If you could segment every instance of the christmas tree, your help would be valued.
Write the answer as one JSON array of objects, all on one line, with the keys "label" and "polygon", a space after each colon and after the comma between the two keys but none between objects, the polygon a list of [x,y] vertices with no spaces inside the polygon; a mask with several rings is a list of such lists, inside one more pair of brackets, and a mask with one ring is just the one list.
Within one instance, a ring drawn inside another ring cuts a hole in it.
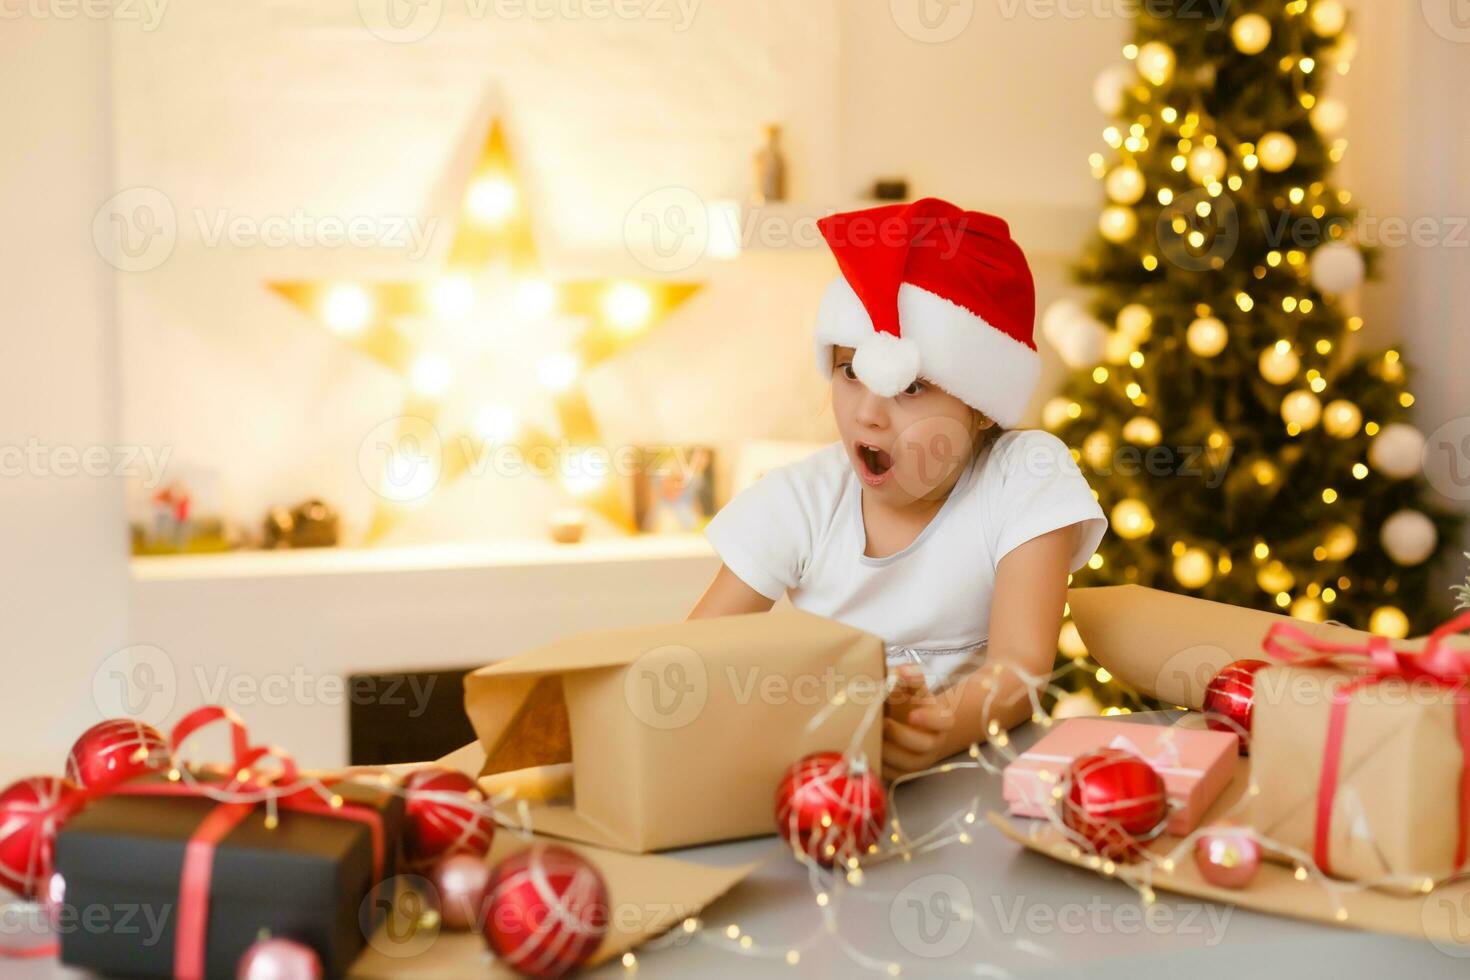
[{"label": "christmas tree", "polygon": [[[1043,332],[1076,373],[1044,410],[1044,424],[1067,442],[1111,518],[1111,532],[1073,585],[1140,584],[1239,605],[1278,610],[1309,621],[1334,620],[1396,638],[1429,630],[1448,613],[1443,590],[1430,588],[1430,572],[1441,542],[1457,541],[1460,518],[1429,503],[1419,463],[1425,437],[1410,423],[1409,369],[1397,350],[1363,351],[1351,302],[1373,258],[1355,233],[1353,198],[1329,177],[1346,150],[1344,106],[1328,93],[1331,76],[1347,73],[1356,44],[1339,0],[1213,4],[1159,0],[1142,6],[1123,64],[1100,76],[1093,95],[1112,121],[1090,163],[1108,199],[1076,279],[1092,288],[1090,305],[1062,300],[1043,314]],[[1061,684],[1091,691],[1104,706],[1136,704],[1131,694],[1083,669]],[[1074,626],[1063,624],[1061,660],[1084,655]]]}]

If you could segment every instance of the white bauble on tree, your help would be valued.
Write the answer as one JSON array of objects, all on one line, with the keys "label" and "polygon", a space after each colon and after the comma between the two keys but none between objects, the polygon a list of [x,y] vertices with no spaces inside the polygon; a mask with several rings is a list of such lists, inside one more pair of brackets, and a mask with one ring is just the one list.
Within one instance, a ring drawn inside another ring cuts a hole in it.
[{"label": "white bauble on tree", "polygon": [[1418,566],[1432,555],[1438,543],[1436,528],[1427,516],[1417,510],[1405,509],[1392,514],[1383,524],[1380,535],[1381,544],[1391,559],[1401,566]]},{"label": "white bauble on tree", "polygon": [[1116,65],[1100,72],[1094,82],[1092,91],[1094,102],[1105,115],[1116,116],[1122,112],[1128,87],[1132,84],[1135,74],[1128,66]]},{"label": "white bauble on tree", "polygon": [[1348,293],[1359,287],[1365,279],[1366,268],[1362,254],[1355,246],[1345,242],[1331,242],[1320,246],[1313,251],[1310,265],[1313,284],[1323,293],[1334,294]]},{"label": "white bauble on tree", "polygon": [[1412,425],[1405,423],[1394,423],[1384,427],[1373,440],[1368,455],[1370,465],[1378,472],[1393,479],[1407,479],[1420,471],[1426,439],[1422,432]]},{"label": "white bauble on tree", "polygon": [[1065,299],[1052,304],[1043,316],[1042,329],[1044,336],[1069,368],[1079,369],[1095,366],[1102,360],[1108,334],[1107,328],[1083,309],[1076,301]]}]

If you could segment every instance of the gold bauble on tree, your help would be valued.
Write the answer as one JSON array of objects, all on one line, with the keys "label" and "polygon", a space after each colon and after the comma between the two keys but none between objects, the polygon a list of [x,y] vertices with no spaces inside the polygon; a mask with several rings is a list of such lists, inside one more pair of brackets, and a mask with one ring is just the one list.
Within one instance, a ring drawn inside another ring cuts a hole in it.
[{"label": "gold bauble on tree", "polygon": [[1121,537],[1127,540],[1134,540],[1145,537],[1154,531],[1154,521],[1148,506],[1138,499],[1126,498],[1116,503],[1111,512],[1111,528]]},{"label": "gold bauble on tree", "polygon": [[1104,347],[1104,359],[1108,364],[1115,365],[1125,364],[1136,347],[1132,339],[1121,332],[1116,330],[1108,333]]},{"label": "gold bauble on tree", "polygon": [[1269,45],[1272,35],[1272,30],[1269,20],[1258,14],[1245,14],[1237,19],[1232,26],[1231,33],[1232,40],[1237,50],[1246,55],[1254,55],[1260,53]]},{"label": "gold bauble on tree", "polygon": [[1089,435],[1084,441],[1081,449],[1084,460],[1095,470],[1103,470],[1109,468],[1114,447],[1112,439],[1106,432],[1098,431]]},{"label": "gold bauble on tree", "polygon": [[1173,573],[1176,580],[1186,588],[1195,589],[1201,588],[1210,582],[1214,574],[1214,562],[1203,548],[1192,547],[1186,549],[1175,558],[1173,565]]},{"label": "gold bauble on tree", "polygon": [[1257,155],[1263,168],[1271,172],[1281,172],[1290,167],[1295,161],[1297,153],[1296,141],[1289,135],[1278,130],[1263,135],[1257,146]]},{"label": "gold bauble on tree", "polygon": [[1404,612],[1395,606],[1383,606],[1374,610],[1370,618],[1369,629],[1374,634],[1395,639],[1403,639],[1407,637],[1409,629],[1409,621]]},{"label": "gold bauble on tree", "polygon": [[1341,32],[1346,23],[1347,15],[1345,8],[1339,0],[1316,0],[1310,8],[1309,19],[1313,32],[1324,38],[1333,37]]},{"label": "gold bauble on tree", "polygon": [[1358,540],[1355,531],[1346,524],[1336,524],[1328,530],[1323,540],[1323,548],[1327,558],[1336,561],[1344,560],[1352,555],[1357,547]]},{"label": "gold bauble on tree", "polygon": [[1143,45],[1139,50],[1137,57],[1137,64],[1140,75],[1154,86],[1162,86],[1172,78],[1176,62],[1176,57],[1173,49],[1163,42],[1152,41]]},{"label": "gold bauble on tree", "polygon": [[1362,414],[1358,407],[1351,401],[1344,399],[1338,399],[1329,403],[1324,410],[1323,423],[1325,431],[1331,436],[1342,439],[1347,439],[1356,435],[1362,425]]},{"label": "gold bauble on tree", "polygon": [[1263,351],[1258,362],[1260,373],[1268,382],[1278,385],[1285,385],[1295,378],[1300,368],[1300,359],[1288,341],[1282,340]]},{"label": "gold bauble on tree", "polygon": [[1119,333],[1127,337],[1136,344],[1140,344],[1149,338],[1153,322],[1153,315],[1147,307],[1139,303],[1132,303],[1123,307],[1119,312],[1116,319],[1116,326]]},{"label": "gold bauble on tree", "polygon": [[1131,239],[1137,231],[1137,217],[1132,208],[1120,205],[1114,205],[1103,209],[1099,219],[1099,229],[1104,238],[1115,244],[1121,244]]},{"label": "gold bauble on tree", "polygon": [[1345,128],[1348,118],[1348,111],[1344,103],[1336,99],[1328,97],[1317,102],[1310,112],[1309,117],[1314,128],[1324,136],[1335,137]]},{"label": "gold bauble on tree", "polygon": [[1195,319],[1187,329],[1186,340],[1191,351],[1201,357],[1210,358],[1214,357],[1223,351],[1228,341],[1228,333],[1223,322],[1212,316]]},{"label": "gold bauble on tree", "polygon": [[1146,181],[1140,169],[1132,164],[1124,164],[1112,170],[1108,175],[1105,182],[1105,189],[1109,198],[1118,204],[1127,205],[1135,204],[1144,196],[1146,189]]},{"label": "gold bauble on tree", "polygon": [[1187,170],[1190,177],[1200,184],[1208,184],[1219,181],[1226,171],[1227,161],[1225,154],[1218,146],[1208,146],[1202,145],[1192,150],[1187,159]]},{"label": "gold bauble on tree", "polygon": [[1123,437],[1130,443],[1141,446],[1150,446],[1157,445],[1161,439],[1161,431],[1157,422],[1146,416],[1138,416],[1129,420],[1124,426],[1122,430]]},{"label": "gold bauble on tree", "polygon": [[1317,425],[1321,418],[1322,410],[1320,402],[1316,395],[1309,390],[1300,389],[1287,394],[1282,402],[1281,413],[1283,420],[1290,425],[1295,425],[1302,430],[1310,429]]},{"label": "gold bauble on tree", "polygon": [[1042,410],[1042,419],[1044,427],[1054,431],[1059,429],[1071,419],[1071,401],[1064,397],[1058,396],[1047,401]]}]

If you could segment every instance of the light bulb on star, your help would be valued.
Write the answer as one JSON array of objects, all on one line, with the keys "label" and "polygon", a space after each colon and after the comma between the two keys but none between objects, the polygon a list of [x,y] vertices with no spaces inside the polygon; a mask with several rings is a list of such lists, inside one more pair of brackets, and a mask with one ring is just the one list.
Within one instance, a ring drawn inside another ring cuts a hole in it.
[{"label": "light bulb on star", "polygon": [[475,304],[475,288],[466,275],[450,275],[441,278],[432,285],[430,295],[430,303],[436,315],[442,319],[449,320],[459,319],[467,315]]},{"label": "light bulb on star", "polygon": [[490,173],[474,179],[466,192],[466,205],[468,212],[477,222],[488,225],[504,223],[516,210],[519,195],[515,183],[504,174]]},{"label": "light bulb on star", "polygon": [[448,358],[436,352],[427,352],[416,358],[410,371],[410,384],[419,395],[432,399],[442,396],[448,389],[452,376],[452,370]]},{"label": "light bulb on star", "polygon": [[538,377],[544,387],[550,392],[559,393],[568,390],[576,380],[580,371],[580,364],[574,355],[567,353],[552,354],[543,359],[538,367]]},{"label": "light bulb on star", "polygon": [[364,289],[354,284],[341,284],[330,287],[323,293],[320,305],[320,317],[332,331],[345,336],[360,333],[372,319],[374,312],[373,300]]},{"label": "light bulb on star", "polygon": [[611,324],[620,331],[631,332],[639,330],[647,324],[653,311],[653,301],[647,290],[632,283],[618,283],[607,290],[602,301],[603,313]]}]

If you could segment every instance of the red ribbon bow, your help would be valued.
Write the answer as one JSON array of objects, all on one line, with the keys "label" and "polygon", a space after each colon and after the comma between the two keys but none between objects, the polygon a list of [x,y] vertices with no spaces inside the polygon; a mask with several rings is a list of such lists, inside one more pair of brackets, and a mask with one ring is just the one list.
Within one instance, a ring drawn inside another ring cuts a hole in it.
[{"label": "red ribbon bow", "polygon": [[[182,772],[178,754],[186,738],[221,720],[230,725],[232,753],[229,781],[224,784],[171,779],[167,782],[131,782],[112,791],[122,795],[199,797],[216,799],[221,802],[198,826],[187,844],[181,876],[175,937],[174,976],[180,980],[200,980],[204,975],[212,866],[216,845],[249,816],[259,802],[272,801],[278,808],[358,821],[370,827],[373,848],[374,882],[381,880],[385,847],[381,813],[367,805],[348,803],[335,793],[325,800],[319,791],[337,780],[302,780],[290,754],[280,747],[250,746],[247,730],[239,718],[227,708],[210,705],[189,713],[171,729],[169,744],[172,766]],[[254,767],[269,757],[281,764],[275,772],[259,773]]]},{"label": "red ribbon bow", "polygon": [[1291,623],[1281,622],[1270,627],[1262,644],[1267,655],[1284,664],[1303,667],[1324,666],[1352,667],[1360,676],[1334,690],[1318,790],[1314,840],[1314,860],[1324,874],[1331,874],[1329,847],[1333,805],[1339,782],[1342,751],[1349,703],[1354,692],[1376,685],[1389,678],[1423,680],[1451,690],[1455,696],[1457,730],[1464,759],[1460,781],[1460,810],[1455,865],[1457,871],[1465,866],[1470,830],[1470,699],[1467,695],[1467,684],[1470,680],[1470,654],[1447,645],[1445,639],[1470,628],[1470,612],[1459,615],[1433,631],[1420,651],[1398,650],[1387,637],[1374,636],[1365,644],[1332,643],[1315,637]]}]

